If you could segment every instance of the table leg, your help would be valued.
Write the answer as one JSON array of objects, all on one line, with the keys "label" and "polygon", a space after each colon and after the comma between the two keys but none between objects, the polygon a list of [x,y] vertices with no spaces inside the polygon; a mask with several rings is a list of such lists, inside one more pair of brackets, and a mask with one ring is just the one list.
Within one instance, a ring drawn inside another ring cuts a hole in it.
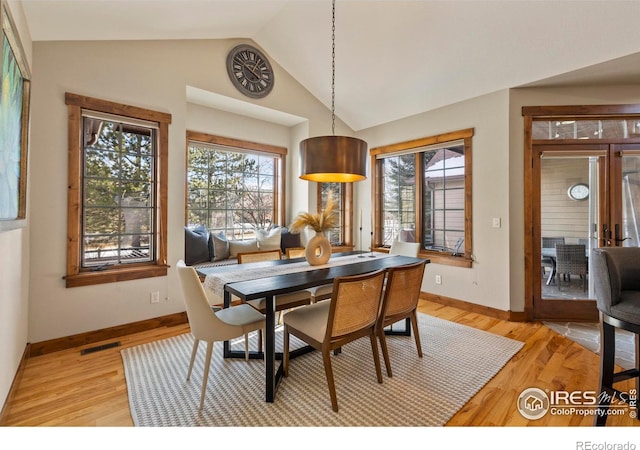
[{"label": "table leg", "polygon": [[411,336],[411,325],[410,318],[406,318],[405,321],[405,325],[404,330],[394,330],[393,327],[393,323],[391,326],[390,325],[388,330],[385,330],[385,335],[390,335]]},{"label": "table leg", "polygon": [[265,359],[266,381],[266,395],[265,402],[274,402],[276,386],[275,367],[275,301],[274,296],[266,296],[266,315],[265,338]]}]

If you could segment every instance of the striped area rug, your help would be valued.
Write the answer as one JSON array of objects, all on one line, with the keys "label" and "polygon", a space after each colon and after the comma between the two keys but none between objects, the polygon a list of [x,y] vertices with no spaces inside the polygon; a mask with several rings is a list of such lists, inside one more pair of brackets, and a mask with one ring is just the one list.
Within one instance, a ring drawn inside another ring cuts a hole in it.
[{"label": "striped area rug", "polygon": [[[387,378],[382,359],[383,383],[377,384],[369,340],[365,338],[346,345],[340,355],[332,357],[339,409],[338,413],[333,413],[320,352],[313,352],[291,360],[289,377],[281,381],[274,404],[264,402],[264,362],[260,360],[223,359],[221,344],[217,343],[214,352],[203,413],[198,413],[205,348],[202,342],[190,381],[185,381],[193,338],[187,334],[122,350],[131,412],[135,426],[151,427],[192,426],[287,426],[442,426],[505,365],[513,355],[519,351],[524,343],[423,314],[418,314],[424,357],[418,358],[413,337],[391,336],[387,338],[394,378]],[[243,341],[232,344],[242,350]],[[282,339],[279,333],[277,343],[282,346]]]}]

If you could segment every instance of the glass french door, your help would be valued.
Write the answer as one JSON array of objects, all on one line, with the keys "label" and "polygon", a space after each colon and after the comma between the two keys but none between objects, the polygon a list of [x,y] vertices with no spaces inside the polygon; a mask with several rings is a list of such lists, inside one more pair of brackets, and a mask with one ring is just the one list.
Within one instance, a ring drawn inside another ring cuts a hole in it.
[{"label": "glass french door", "polygon": [[534,237],[535,247],[532,260],[540,260],[540,269],[532,268],[536,272],[534,276],[534,313],[536,318],[571,320],[593,320],[598,317],[595,302],[593,277],[590,277],[590,252],[600,246],[601,229],[608,213],[607,189],[606,185],[609,169],[609,153],[607,145],[534,145],[534,173],[537,179],[535,220]]},{"label": "glass french door", "polygon": [[613,246],[640,246],[640,104],[621,104],[617,105],[580,105],[526,106],[521,109],[524,118],[525,188],[525,285],[524,312],[527,319],[574,321],[599,321],[595,299],[593,274],[590,265],[594,248]]},{"label": "glass french door", "polygon": [[534,189],[536,210],[534,214],[534,241],[540,245],[534,245],[533,260],[540,259],[540,271],[531,266],[535,273],[533,278],[534,316],[539,319],[556,320],[582,320],[597,321],[598,313],[595,303],[594,282],[590,265],[590,255],[593,248],[615,246],[640,246],[640,144],[568,144],[562,145],[533,145],[534,181],[539,189]]}]

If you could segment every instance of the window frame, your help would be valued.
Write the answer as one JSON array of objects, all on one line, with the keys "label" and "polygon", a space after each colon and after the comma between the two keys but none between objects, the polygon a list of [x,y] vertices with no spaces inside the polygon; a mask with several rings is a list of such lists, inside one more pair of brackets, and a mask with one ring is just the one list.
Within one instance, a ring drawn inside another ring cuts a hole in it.
[{"label": "window frame", "polygon": [[[332,246],[333,249],[344,250],[349,250],[353,248],[353,232],[354,228],[353,219],[353,182],[347,183],[339,183],[343,185],[342,192],[340,198],[335,198],[336,202],[340,202],[340,208],[343,212],[343,216],[344,222],[341,228],[341,244],[338,246]],[[326,183],[317,183],[317,212],[319,213],[323,210],[322,195],[322,185]]]},{"label": "window frame", "polygon": [[379,155],[392,156],[398,156],[402,154],[412,153],[416,154],[416,173],[420,170],[420,176],[415,175],[417,183],[416,188],[415,208],[416,224],[416,242],[421,242],[423,230],[423,203],[422,198],[424,190],[423,185],[424,181],[420,150],[425,147],[437,145],[445,146],[449,142],[461,141],[464,145],[465,167],[464,194],[464,254],[455,256],[450,252],[428,250],[421,247],[419,253],[420,257],[429,258],[434,263],[470,268],[473,262],[472,251],[472,141],[474,134],[474,128],[460,130],[374,148],[370,150],[372,174],[372,196],[374,227],[374,247],[376,251],[388,252],[390,247],[382,245],[382,227],[381,212],[383,208],[383,173]]},{"label": "window frame", "polygon": [[262,154],[268,153],[280,160],[280,164],[274,167],[274,208],[272,224],[277,225],[284,226],[285,218],[286,166],[286,158],[288,151],[287,147],[283,147],[259,143],[205,133],[187,130],[186,134],[185,157],[185,176],[184,193],[185,197],[184,212],[184,224],[188,226],[188,204],[189,188],[188,184],[189,150],[190,143],[194,142],[212,146],[220,146],[225,147],[230,151],[235,151],[239,153]]},{"label": "window frame", "polygon": [[[65,103],[68,108],[68,150],[67,233],[67,260],[65,280],[67,288],[147,278],[167,275],[167,243],[168,151],[168,127],[171,122],[170,114],[66,92]],[[137,119],[157,123],[157,150],[154,167],[155,216],[154,227],[155,257],[153,261],[115,265],[105,269],[91,268],[82,268],[81,250],[83,206],[82,192],[83,186],[83,109],[109,114],[127,119]]]}]

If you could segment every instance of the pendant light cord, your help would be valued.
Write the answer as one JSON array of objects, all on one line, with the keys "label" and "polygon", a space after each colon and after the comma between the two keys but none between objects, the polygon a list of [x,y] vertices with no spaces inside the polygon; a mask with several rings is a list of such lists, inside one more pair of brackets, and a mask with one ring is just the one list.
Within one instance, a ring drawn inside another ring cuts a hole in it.
[{"label": "pendant light cord", "polygon": [[332,104],[332,135],[335,135],[335,0],[333,0],[332,3],[332,82],[331,86],[332,96],[331,100]]}]

